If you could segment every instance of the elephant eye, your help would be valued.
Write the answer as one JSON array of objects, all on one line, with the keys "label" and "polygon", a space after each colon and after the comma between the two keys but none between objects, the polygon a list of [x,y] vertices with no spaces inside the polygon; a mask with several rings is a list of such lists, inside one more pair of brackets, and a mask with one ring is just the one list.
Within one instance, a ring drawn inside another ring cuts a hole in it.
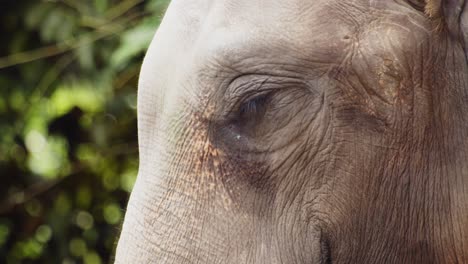
[{"label": "elephant eye", "polygon": [[249,99],[243,103],[241,105],[238,112],[238,121],[244,122],[253,120],[257,120],[257,122],[259,118],[262,118],[266,111],[267,105],[270,98],[270,94],[266,93],[268,94],[264,94],[258,95],[250,99]]},{"label": "elephant eye", "polygon": [[241,102],[236,105],[238,105],[229,115],[227,119],[228,121],[223,127],[227,129],[228,134],[235,138],[237,143],[241,139],[251,138],[260,135],[259,132],[261,131],[260,127],[266,127],[262,125],[267,114],[271,109],[269,107],[273,92],[264,92],[264,93],[252,95],[248,97]]}]

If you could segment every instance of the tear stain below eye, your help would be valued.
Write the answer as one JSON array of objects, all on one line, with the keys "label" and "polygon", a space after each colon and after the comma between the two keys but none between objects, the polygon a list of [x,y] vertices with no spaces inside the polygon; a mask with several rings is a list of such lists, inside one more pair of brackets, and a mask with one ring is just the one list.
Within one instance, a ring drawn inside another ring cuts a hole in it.
[{"label": "tear stain below eye", "polygon": [[322,232],[321,231],[320,242],[320,248],[321,246],[320,253],[320,264],[330,264],[332,263],[331,250],[330,242],[327,236]]}]

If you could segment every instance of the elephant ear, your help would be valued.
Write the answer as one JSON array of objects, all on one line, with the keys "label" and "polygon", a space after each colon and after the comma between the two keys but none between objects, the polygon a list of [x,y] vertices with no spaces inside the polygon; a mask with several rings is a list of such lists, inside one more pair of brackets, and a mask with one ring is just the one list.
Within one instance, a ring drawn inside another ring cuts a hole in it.
[{"label": "elephant ear", "polygon": [[435,22],[437,29],[444,30],[454,38],[460,40],[465,50],[466,57],[468,58],[468,0],[408,0],[412,6],[422,11]]},{"label": "elephant ear", "polygon": [[460,24],[461,34],[463,38],[464,42],[465,56],[466,54],[467,62],[468,60],[468,0],[466,4],[465,2],[462,8],[462,12],[460,16]]},{"label": "elephant ear", "polygon": [[445,25],[449,32],[456,35],[462,33],[467,29],[462,27],[464,26],[461,19],[464,14],[466,13],[465,10],[466,9],[465,4],[466,0],[425,0],[426,4],[425,10],[426,14],[435,19],[440,19]]}]

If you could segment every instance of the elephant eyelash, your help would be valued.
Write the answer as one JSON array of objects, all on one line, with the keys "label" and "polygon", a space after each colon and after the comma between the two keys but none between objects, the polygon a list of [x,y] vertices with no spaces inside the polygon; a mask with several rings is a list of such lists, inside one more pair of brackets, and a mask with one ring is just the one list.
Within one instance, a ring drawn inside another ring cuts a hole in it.
[{"label": "elephant eyelash", "polygon": [[249,99],[240,106],[238,113],[240,118],[245,120],[253,117],[257,117],[265,112],[266,105],[267,105],[270,98],[270,93],[265,93],[267,94],[261,94]]},{"label": "elephant eyelash", "polygon": [[237,102],[232,105],[231,110],[227,111],[224,116],[225,124],[232,124],[238,126],[244,124],[249,121],[261,118],[266,111],[268,104],[270,103],[273,91],[263,91],[259,93],[251,93],[241,96],[236,100]]}]

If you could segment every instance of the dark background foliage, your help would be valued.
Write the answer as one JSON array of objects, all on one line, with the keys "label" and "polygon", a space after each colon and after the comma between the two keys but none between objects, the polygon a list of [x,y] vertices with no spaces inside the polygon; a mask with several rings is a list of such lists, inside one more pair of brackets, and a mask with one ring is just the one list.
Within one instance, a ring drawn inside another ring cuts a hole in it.
[{"label": "dark background foliage", "polygon": [[137,173],[138,159],[136,119],[136,89],[139,70],[144,53],[150,42],[169,0],[30,0],[12,1],[2,1],[0,8],[0,196],[0,263],[85,263],[94,264],[111,262],[126,203]]}]

